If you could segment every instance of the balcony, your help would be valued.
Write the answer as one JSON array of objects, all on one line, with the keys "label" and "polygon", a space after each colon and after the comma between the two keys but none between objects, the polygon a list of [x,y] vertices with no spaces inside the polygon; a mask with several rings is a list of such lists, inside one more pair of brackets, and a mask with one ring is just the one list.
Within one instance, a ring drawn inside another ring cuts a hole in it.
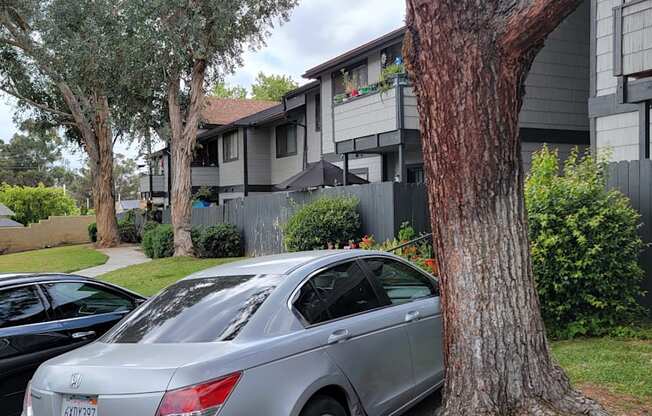
[{"label": "balcony", "polygon": [[204,186],[213,187],[219,186],[219,167],[208,166],[210,167],[192,167],[192,179],[191,179],[193,187],[200,187]]},{"label": "balcony", "polygon": [[614,8],[614,76],[620,76],[638,78],[652,76],[652,0],[630,0]]},{"label": "balcony", "polygon": [[347,101],[334,104],[333,110],[334,124],[334,135],[337,149],[337,153],[345,153],[353,151],[398,144],[400,130],[418,130],[418,116],[416,98],[412,89],[404,78],[398,78],[393,87],[386,91],[376,91],[357,97],[351,97]]},{"label": "balcony", "polygon": [[[159,195],[164,194],[167,190],[167,188],[164,175],[152,175],[152,179],[153,195]],[[139,193],[150,193],[150,184],[149,175],[141,175],[139,179]]]}]

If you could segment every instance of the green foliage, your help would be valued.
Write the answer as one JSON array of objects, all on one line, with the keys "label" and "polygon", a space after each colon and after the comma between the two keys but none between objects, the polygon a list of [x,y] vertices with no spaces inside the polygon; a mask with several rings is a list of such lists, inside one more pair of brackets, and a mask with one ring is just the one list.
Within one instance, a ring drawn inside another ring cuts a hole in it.
[{"label": "green foliage", "polygon": [[74,200],[67,195],[62,188],[48,188],[42,185],[35,187],[27,187],[4,185],[0,185],[0,202],[12,210],[15,214],[14,219],[23,224],[35,223],[50,216],[78,215],[79,211],[75,205]]},{"label": "green foliage", "polygon": [[94,223],[89,224],[88,229],[89,238],[93,243],[97,242],[97,226],[96,222],[92,222]]},{"label": "green foliage", "polygon": [[326,248],[331,244],[337,246],[342,246],[360,237],[360,216],[357,211],[359,201],[355,198],[347,197],[340,197],[332,198],[324,197],[303,206],[290,218],[284,229],[284,242],[288,251],[300,251]]},{"label": "green foliage", "polygon": [[399,241],[404,242],[410,241],[416,238],[416,233],[414,229],[408,221],[402,223],[399,230],[398,237]]},{"label": "green foliage", "polygon": [[135,218],[136,212],[133,210],[127,212],[125,216],[120,220],[118,222],[118,229],[121,243],[139,243],[141,240],[141,236],[135,222]]},{"label": "green foliage", "polygon": [[[208,258],[237,257],[242,254],[242,243],[240,234],[235,226],[228,224],[220,224],[206,227],[201,226],[192,228],[191,234],[197,257]],[[151,258],[158,258],[171,257],[174,253],[174,241],[172,227],[166,224],[162,225],[151,222],[145,225],[142,240],[142,248],[146,255]]]},{"label": "green foliage", "polygon": [[213,96],[218,98],[235,99],[247,99],[247,91],[244,87],[237,85],[231,86],[221,81],[216,83],[211,92]]},{"label": "green foliage", "polygon": [[524,187],[529,220],[532,262],[545,323],[551,336],[564,338],[582,335],[603,335],[618,325],[637,319],[644,313],[637,303],[637,297],[642,294],[640,284],[643,274],[637,259],[644,245],[637,233],[640,216],[630,205],[628,199],[619,192],[606,190],[606,162],[588,156],[580,157],[576,150],[570,155],[560,175],[558,155],[545,147],[534,156],[531,172]]},{"label": "green foliage", "polygon": [[171,257],[174,253],[174,239],[172,225],[164,224],[151,228],[144,232],[142,240],[142,247],[146,256],[155,259],[160,258]]},{"label": "green foliage", "polygon": [[282,75],[266,75],[262,72],[259,72],[254,84],[251,86],[253,99],[260,100],[277,101],[281,101],[283,96],[290,91],[295,89],[299,86],[290,76]]},{"label": "green foliage", "polygon": [[192,240],[195,240],[195,248],[199,257],[206,258],[238,257],[242,255],[242,245],[240,232],[234,225],[228,224],[220,224],[212,226],[197,228]]},{"label": "green foliage", "polygon": [[40,183],[54,187],[56,178],[50,174],[53,164],[61,158],[61,151],[62,141],[54,129],[45,129],[32,121],[28,121],[21,124],[22,133],[15,134],[9,142],[5,144],[0,141],[0,183],[6,183],[11,185],[30,186],[36,186]]}]

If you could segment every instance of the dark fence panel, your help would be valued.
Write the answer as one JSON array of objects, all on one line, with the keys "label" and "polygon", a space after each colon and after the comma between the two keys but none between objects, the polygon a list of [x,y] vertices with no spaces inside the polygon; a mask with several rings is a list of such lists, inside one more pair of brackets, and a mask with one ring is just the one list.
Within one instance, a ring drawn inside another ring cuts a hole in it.
[{"label": "dark fence panel", "polygon": [[[618,190],[630,198],[632,206],[640,212],[641,216],[641,225],[639,232],[645,243],[652,244],[652,160],[645,160],[641,161],[623,161],[615,163],[611,163],[608,168],[608,179],[607,184],[608,188]],[[652,307],[652,247],[646,247],[640,258],[641,265],[645,271],[646,277],[643,283],[643,289],[647,291],[648,295],[644,298],[642,303],[649,307]]]},{"label": "dark fence panel", "polygon": [[[277,193],[256,195],[228,201],[224,204],[216,207],[200,208],[192,208],[192,225],[209,225],[223,223],[235,224],[242,232],[245,242],[245,251],[247,255],[262,255],[280,253],[284,251],[282,230],[284,225],[295,211],[301,206],[323,196],[352,196],[359,199],[359,211],[361,216],[363,234],[373,235],[378,242],[393,238],[396,234],[402,222],[409,221],[419,233],[430,230],[426,206],[427,202],[425,185],[386,182],[357,186],[339,187],[306,192]],[[170,223],[170,212],[166,209],[163,214],[163,223]]]}]

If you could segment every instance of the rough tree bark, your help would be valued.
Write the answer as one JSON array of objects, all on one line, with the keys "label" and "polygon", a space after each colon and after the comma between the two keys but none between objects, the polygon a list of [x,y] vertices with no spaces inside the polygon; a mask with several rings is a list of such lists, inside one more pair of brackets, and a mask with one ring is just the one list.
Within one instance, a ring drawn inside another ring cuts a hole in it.
[{"label": "rough tree bark", "polygon": [[191,236],[191,212],[192,196],[191,167],[199,124],[201,120],[201,112],[203,105],[204,91],[203,87],[206,68],[206,62],[200,59],[194,63],[190,82],[190,93],[189,102],[186,109],[182,109],[179,103],[180,77],[172,77],[168,85],[168,102],[171,132],[171,176],[172,180],[171,211],[171,219],[174,236],[174,256],[194,256],[194,249]]},{"label": "rough tree bark", "polygon": [[582,0],[407,0],[406,62],[417,94],[432,223],[440,267],[444,314],[444,346],[447,374],[444,390],[444,415],[607,415],[600,405],[573,390],[563,371],[552,361],[542,319],[530,261],[518,125],[526,75],[547,36]]},{"label": "rough tree bark", "polygon": [[97,225],[97,241],[96,246],[102,248],[114,247],[120,244],[120,240],[116,215],[114,191],[113,170],[113,142],[110,121],[110,110],[107,97],[100,95],[93,96],[93,104],[85,99],[85,107],[92,109],[93,120],[89,121],[80,101],[67,84],[60,81],[58,86],[71,113],[81,137],[84,149],[89,158],[89,162],[93,187],[92,191]]}]

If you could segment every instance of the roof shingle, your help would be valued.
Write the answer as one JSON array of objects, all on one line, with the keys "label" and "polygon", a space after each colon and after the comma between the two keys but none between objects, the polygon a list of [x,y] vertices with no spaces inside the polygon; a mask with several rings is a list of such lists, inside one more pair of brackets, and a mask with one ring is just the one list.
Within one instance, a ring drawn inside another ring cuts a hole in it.
[{"label": "roof shingle", "polygon": [[205,123],[217,125],[226,125],[242,118],[264,110],[279,104],[278,102],[246,99],[228,99],[213,97],[205,97],[205,105],[202,114],[202,118]]}]

